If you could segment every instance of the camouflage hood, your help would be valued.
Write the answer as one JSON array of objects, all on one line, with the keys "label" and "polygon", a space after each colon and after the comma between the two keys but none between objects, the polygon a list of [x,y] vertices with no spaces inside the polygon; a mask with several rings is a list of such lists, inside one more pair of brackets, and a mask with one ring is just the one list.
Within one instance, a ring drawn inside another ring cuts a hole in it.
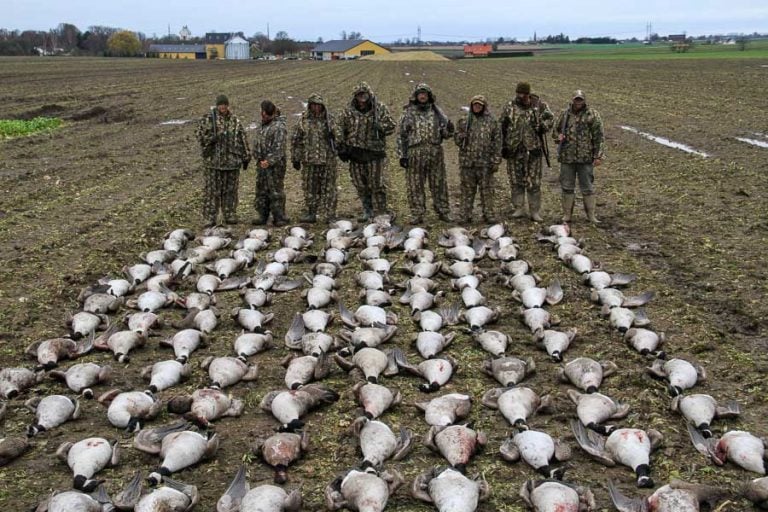
[{"label": "camouflage hood", "polygon": [[469,104],[469,108],[471,113],[472,105],[475,103],[480,103],[483,107],[482,115],[489,115],[490,113],[488,103],[486,97],[483,95],[476,95],[471,98]]},{"label": "camouflage hood", "polygon": [[425,83],[418,83],[415,87],[409,99],[409,104],[418,104],[416,97],[419,92],[426,92],[429,97],[428,103],[432,104],[436,103],[436,97],[433,92],[430,86]]},{"label": "camouflage hood", "polygon": [[308,116],[311,112],[309,107],[313,104],[317,104],[323,106],[323,113],[326,109],[326,105],[324,100],[322,96],[318,93],[314,93],[309,96],[307,102],[306,113]]},{"label": "camouflage hood", "polygon": [[352,107],[356,107],[356,102],[355,98],[357,94],[365,92],[369,94],[370,98],[369,103],[375,102],[375,96],[372,89],[368,83],[364,81],[361,81],[354,87],[351,101],[350,103]]}]

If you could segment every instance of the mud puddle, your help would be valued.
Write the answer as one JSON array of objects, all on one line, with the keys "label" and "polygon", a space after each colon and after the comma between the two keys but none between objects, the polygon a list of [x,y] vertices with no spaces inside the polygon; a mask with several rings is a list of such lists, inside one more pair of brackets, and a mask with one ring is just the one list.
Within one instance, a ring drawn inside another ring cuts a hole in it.
[{"label": "mud puddle", "polygon": [[159,123],[159,125],[163,126],[164,125],[183,125],[192,122],[192,120],[188,119],[173,119],[165,121]]},{"label": "mud puddle", "polygon": [[695,149],[687,145],[680,143],[639,130],[630,126],[620,125],[619,127],[624,130],[637,134],[647,139],[669,147],[700,156],[707,159],[710,155],[704,152]]},{"label": "mud puddle", "polygon": [[752,145],[768,149],[768,141],[754,139],[741,137],[736,137],[735,136],[736,140]]}]

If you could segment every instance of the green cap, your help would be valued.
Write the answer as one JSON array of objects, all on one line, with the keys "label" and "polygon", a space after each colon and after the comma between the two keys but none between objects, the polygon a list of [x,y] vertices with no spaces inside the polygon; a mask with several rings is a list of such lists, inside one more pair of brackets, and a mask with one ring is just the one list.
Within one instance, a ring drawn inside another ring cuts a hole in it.
[{"label": "green cap", "polygon": [[223,94],[221,94],[217,96],[216,101],[216,106],[223,105],[229,105],[229,101],[227,96]]},{"label": "green cap", "polygon": [[515,93],[530,94],[531,92],[531,87],[530,83],[526,82],[519,82],[516,87]]}]

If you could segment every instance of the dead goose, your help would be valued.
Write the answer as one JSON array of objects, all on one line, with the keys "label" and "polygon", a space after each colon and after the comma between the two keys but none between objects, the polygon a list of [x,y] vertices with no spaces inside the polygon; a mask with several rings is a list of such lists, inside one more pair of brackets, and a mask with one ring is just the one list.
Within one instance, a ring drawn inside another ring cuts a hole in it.
[{"label": "dead goose", "polygon": [[453,468],[465,474],[467,465],[474,454],[483,449],[487,442],[487,436],[482,432],[476,431],[469,425],[452,425],[448,426],[431,426],[423,438],[423,444],[432,450],[441,454]]},{"label": "dead goose", "polygon": [[649,325],[650,321],[643,310],[634,311],[634,310],[622,307],[615,307],[613,308],[603,309],[601,313],[608,316],[611,326],[613,327],[623,334],[632,327],[641,327]]},{"label": "dead goose", "polygon": [[421,248],[413,248],[413,249],[405,251],[405,256],[409,259],[415,263],[434,263],[436,257],[434,252],[430,250]]},{"label": "dead goose", "polygon": [[430,331],[421,331],[416,335],[415,344],[417,349],[422,357],[426,359],[430,359],[433,358],[451,344],[455,336],[455,333],[451,332],[445,335],[438,332]]},{"label": "dead goose", "polygon": [[388,306],[392,304],[392,299],[389,291],[383,290],[360,290],[359,297],[363,300],[365,304],[372,306]]},{"label": "dead goose", "polygon": [[218,500],[216,512],[249,512],[253,511],[268,512],[300,512],[302,505],[302,497],[299,489],[287,493],[283,488],[272,485],[260,485],[250,490],[245,477],[245,466],[241,467],[223,496]]},{"label": "dead goose", "polygon": [[428,359],[416,365],[410,364],[401,349],[396,348],[392,351],[394,360],[399,368],[403,368],[407,370],[411,373],[426,380],[427,382],[418,386],[420,390],[426,392],[433,392],[438,390],[450,380],[452,376],[458,369],[456,362],[450,357]]},{"label": "dead goose", "polygon": [[133,314],[127,314],[123,319],[124,324],[127,325],[128,329],[146,336],[150,335],[152,327],[162,327],[164,323],[163,319],[157,315],[151,312],[138,312]]},{"label": "dead goose", "polygon": [[509,237],[502,237],[493,242],[488,252],[488,256],[493,260],[499,260],[504,262],[514,260],[518,257],[519,247],[515,242],[513,238]]},{"label": "dead goose", "polygon": [[671,405],[671,409],[678,412],[707,439],[712,437],[712,432],[710,426],[713,419],[728,419],[738,417],[741,413],[740,407],[738,403],[732,400],[727,402],[722,406],[718,406],[717,401],[709,395],[703,394],[694,394],[692,395],[678,395],[673,398]]},{"label": "dead goose", "polygon": [[496,240],[505,235],[507,227],[505,223],[497,223],[481,230],[480,235],[482,238],[486,238],[492,240]]},{"label": "dead goose", "polygon": [[72,339],[77,340],[96,332],[100,328],[105,327],[109,325],[109,318],[104,314],[96,314],[85,311],[81,311],[73,315],[67,315],[66,325],[70,328]]},{"label": "dead goose", "polygon": [[468,286],[464,286],[461,291],[461,297],[465,307],[468,308],[485,305],[486,299],[481,292],[480,292],[475,288]]},{"label": "dead goose", "polygon": [[330,363],[327,355],[324,353],[317,357],[309,355],[298,357],[293,354],[288,355],[281,363],[286,369],[284,381],[288,389],[294,390],[310,382],[323,379],[330,373]]},{"label": "dead goose", "polygon": [[423,291],[432,292],[437,289],[437,283],[433,280],[429,278],[417,277],[413,277],[402,283],[397,287],[408,290],[412,293],[419,291]]},{"label": "dead goose", "polygon": [[535,308],[540,308],[545,303],[552,305],[558,304],[563,299],[563,291],[559,280],[555,279],[547,288],[533,287],[528,288],[521,292],[514,291],[512,295],[514,299],[522,303],[526,309]]},{"label": "dead goose", "polygon": [[180,322],[171,324],[173,327],[179,329],[194,328],[206,334],[210,334],[217,326],[220,315],[219,311],[214,307],[200,311],[196,308],[190,309],[186,317]]},{"label": "dead goose", "polygon": [[98,399],[99,403],[108,407],[107,416],[110,423],[115,427],[124,428],[129,432],[135,432],[141,430],[145,420],[154,418],[160,413],[163,403],[146,393],[138,391],[122,392],[117,389],[102,394]]},{"label": "dead goose", "polygon": [[49,370],[55,368],[60,360],[69,359],[74,359],[86,354],[93,348],[94,342],[92,333],[88,338],[79,343],[69,338],[56,338],[35,342],[30,345],[26,348],[26,354],[37,359],[41,369]]},{"label": "dead goose", "polygon": [[130,308],[137,309],[144,312],[155,312],[160,309],[169,307],[175,304],[181,307],[186,307],[186,302],[177,294],[162,285],[162,291],[149,290],[139,295],[137,299],[131,299],[126,302],[126,306]]},{"label": "dead goose", "polygon": [[461,312],[460,319],[466,322],[472,331],[476,331],[481,329],[486,325],[494,322],[499,318],[501,311],[499,307],[491,309],[485,306],[478,306],[463,311]]},{"label": "dead goose", "polygon": [[287,235],[289,236],[284,237],[281,242],[283,247],[290,248],[299,251],[312,246],[315,241],[311,238],[306,238],[299,236]]},{"label": "dead goose", "polygon": [[629,405],[616,402],[607,396],[596,392],[589,394],[582,394],[574,390],[568,390],[567,392],[570,399],[577,407],[577,415],[582,424],[586,427],[602,435],[610,435],[617,427],[613,425],[603,425],[602,423],[611,419],[620,419],[626,417],[630,409]]},{"label": "dead goose", "polygon": [[142,378],[150,381],[148,389],[152,394],[162,391],[178,384],[189,376],[191,372],[191,367],[186,363],[182,363],[176,360],[169,360],[155,363],[144,368],[141,373]]},{"label": "dead goose", "polygon": [[253,309],[236,307],[232,311],[231,315],[241,327],[250,332],[263,332],[265,324],[270,323],[274,317],[273,313],[264,314],[257,310]]},{"label": "dead goose", "polygon": [[518,274],[510,277],[502,277],[503,281],[505,285],[520,293],[524,292],[526,289],[536,287],[539,281],[538,277],[534,274]]},{"label": "dead goose", "polygon": [[126,363],[130,362],[130,358],[128,354],[133,350],[143,347],[146,344],[147,336],[132,330],[128,330],[118,331],[118,325],[114,324],[97,338],[93,342],[94,347],[101,350],[108,350],[113,352],[115,360],[122,363]]},{"label": "dead goose", "polygon": [[281,431],[294,431],[303,427],[304,423],[299,419],[312,410],[326,404],[336,402],[339,397],[338,393],[321,384],[308,384],[296,390],[284,391],[273,391],[265,395],[260,404],[261,409],[272,414],[281,424]]},{"label": "dead goose", "polygon": [[694,484],[673,480],[668,484],[661,487],[648,497],[631,499],[623,495],[614,484],[613,481],[609,481],[608,488],[613,504],[619,512],[698,512],[702,510],[715,510],[718,502],[722,500],[726,494],[724,490],[704,485]]},{"label": "dead goose", "polygon": [[612,274],[602,271],[592,271],[583,275],[582,278],[585,284],[596,290],[600,290],[611,287],[619,286],[623,286],[631,283],[637,279],[637,275],[631,274],[616,273]]},{"label": "dead goose", "polygon": [[[428,243],[425,238],[420,238],[408,237],[403,243],[403,248],[409,258],[414,259],[411,255],[419,251],[426,250],[422,248]],[[430,260],[426,262],[431,262],[434,260]]]},{"label": "dead goose", "polygon": [[80,405],[77,400],[61,395],[50,395],[41,399],[36,397],[29,400],[24,405],[36,415],[36,422],[27,428],[27,437],[33,437],[56,427],[70,420],[79,418],[80,414]]},{"label": "dead goose", "polygon": [[603,305],[603,311],[615,307],[622,307],[629,308],[643,306],[652,300],[656,293],[649,291],[637,296],[626,296],[619,290],[615,288],[605,288],[601,289],[593,289],[589,298],[594,302]]},{"label": "dead goose", "polygon": [[137,473],[125,489],[115,498],[114,503],[119,510],[132,510],[136,512],[189,512],[199,503],[199,494],[196,486],[184,484],[169,478],[164,478],[164,485],[141,497],[142,489],[141,473]]},{"label": "dead goose", "polygon": [[377,272],[368,270],[357,273],[356,280],[358,285],[365,289],[378,290],[383,290],[385,281],[383,275]]},{"label": "dead goose", "polygon": [[210,356],[201,363],[201,368],[206,369],[212,382],[211,387],[215,389],[219,389],[231,386],[243,381],[254,381],[258,376],[258,364],[248,364],[241,359],[227,356],[223,357],[218,357]]},{"label": "dead goose", "polygon": [[83,311],[95,314],[104,314],[116,312],[125,301],[124,297],[115,297],[115,296],[103,293],[97,293],[87,297],[83,304]]},{"label": "dead goose", "polygon": [[128,281],[134,285],[138,285],[147,280],[152,274],[152,269],[150,265],[146,264],[138,264],[130,267],[126,266],[121,269]]},{"label": "dead goose", "polygon": [[768,509],[768,477],[762,477],[753,480],[744,487],[743,493],[744,497],[753,503],[758,508],[763,510]]},{"label": "dead goose", "polygon": [[390,376],[397,374],[397,365],[391,352],[384,352],[376,348],[364,347],[357,350],[350,360],[345,359],[341,353],[334,354],[334,359],[339,366],[348,373],[354,369],[363,374],[363,378],[369,382],[376,383],[381,375]]},{"label": "dead goose", "polygon": [[652,366],[646,369],[651,376],[661,379],[667,380],[669,384],[668,389],[671,396],[681,395],[684,390],[689,389],[695,386],[699,380],[706,381],[706,372],[704,368],[699,365],[694,365],[682,359],[677,358],[667,361],[657,359]]},{"label": "dead goose", "polygon": [[325,262],[320,262],[313,265],[312,270],[315,275],[323,275],[327,277],[333,278],[341,271],[341,267],[342,266]]},{"label": "dead goose", "polygon": [[394,434],[388,425],[382,422],[362,416],[356,419],[350,427],[349,431],[351,435],[357,438],[359,447],[363,456],[362,469],[370,467],[380,468],[384,462],[390,459],[397,461],[402,459],[410,452],[414,435],[409,429],[401,427],[399,437]]},{"label": "dead goose", "polygon": [[434,276],[440,271],[442,267],[441,263],[437,262],[428,263],[428,262],[413,263],[407,263],[402,267],[405,271],[413,275],[414,277],[431,279]]},{"label": "dead goose", "polygon": [[389,273],[391,269],[391,263],[387,259],[381,258],[375,258],[373,259],[368,259],[364,261],[364,266],[368,269],[385,275]]},{"label": "dead goose", "polygon": [[615,363],[608,361],[599,363],[591,358],[581,357],[571,361],[558,371],[558,378],[563,382],[569,382],[575,386],[586,391],[588,393],[593,393],[597,391],[601,384],[603,379],[614,373],[618,368]]},{"label": "dead goose", "polygon": [[350,344],[355,348],[369,347],[374,348],[390,340],[398,330],[397,325],[385,325],[377,324],[371,327],[358,327],[351,331],[345,329],[339,330],[339,336]]},{"label": "dead goose", "polygon": [[400,403],[402,399],[400,391],[398,390],[393,391],[383,385],[367,382],[359,382],[352,388],[363,410],[364,416],[370,419],[374,419],[380,416],[391,407]]},{"label": "dead goose", "polygon": [[508,387],[513,387],[523,380],[529,375],[534,372],[536,367],[533,359],[529,358],[524,361],[514,357],[509,356],[505,357],[492,359],[485,361],[482,368],[485,373],[494,378],[503,386]]},{"label": "dead goose", "polygon": [[716,465],[720,466],[730,461],[742,468],[762,475],[766,475],[766,458],[765,441],[761,438],[755,436],[749,432],[736,430],[727,432],[719,438],[711,437],[707,439],[692,425],[688,423],[687,427],[692,442],[697,451],[710,458]]},{"label": "dead goose", "polygon": [[196,391],[188,396],[176,396],[168,402],[168,409],[171,413],[184,415],[185,419],[193,422],[203,428],[209,428],[212,421],[225,417],[239,417],[244,409],[244,404],[241,400],[235,399],[218,389],[204,388]]},{"label": "dead goose", "polygon": [[471,262],[457,261],[450,265],[442,264],[441,267],[442,272],[447,275],[457,279],[479,273],[478,268]]},{"label": "dead goose", "polygon": [[185,329],[177,332],[172,338],[159,341],[161,345],[172,347],[177,360],[183,363],[187,361],[192,352],[201,346],[205,346],[207,342],[207,335],[195,329]]},{"label": "dead goose", "polygon": [[343,265],[347,263],[348,255],[346,251],[332,247],[325,250],[323,255],[323,259],[328,263],[332,264]]},{"label": "dead goose", "polygon": [[477,477],[470,479],[457,470],[450,468],[434,468],[416,477],[413,483],[411,492],[413,497],[422,501],[433,504],[439,512],[474,512],[477,508],[479,502],[485,500],[490,494],[489,486],[484,478]]},{"label": "dead goose", "polygon": [[454,227],[443,231],[438,240],[438,245],[448,248],[463,245],[471,245],[472,239],[472,232],[462,227]]},{"label": "dead goose", "polygon": [[551,407],[551,398],[549,395],[539,396],[532,389],[525,387],[517,387],[513,388],[495,388],[487,391],[483,396],[482,401],[483,405],[492,409],[498,409],[509,423],[514,427],[522,429],[527,427],[527,421],[528,417],[537,412],[547,412]]},{"label": "dead goose", "polygon": [[532,272],[532,267],[528,261],[524,260],[515,260],[507,262],[503,262],[500,264],[500,268],[501,272],[510,276],[525,275]]},{"label": "dead goose", "polygon": [[583,250],[580,246],[572,244],[564,244],[556,246],[556,250],[558,255],[558,259],[566,263],[568,263],[573,256],[577,254],[581,254]]},{"label": "dead goose", "polygon": [[337,293],[333,290],[328,290],[324,288],[317,288],[313,287],[306,290],[301,295],[306,298],[309,309],[318,309],[327,306],[332,302],[336,302],[338,299]]},{"label": "dead goose", "polygon": [[194,238],[198,242],[202,245],[210,248],[214,250],[217,250],[228,247],[232,241],[231,238],[213,235]]},{"label": "dead goose", "polygon": [[468,416],[470,412],[472,399],[467,395],[456,393],[451,393],[435,398],[428,402],[418,402],[413,405],[425,413],[425,419],[426,423],[432,426],[445,426],[454,424],[455,422]]},{"label": "dead goose", "polygon": [[594,263],[591,259],[584,255],[576,253],[568,256],[565,261],[566,263],[570,265],[572,269],[581,274],[587,274],[598,268],[598,265]]},{"label": "dead goose", "polygon": [[637,478],[636,483],[637,487],[653,487],[654,483],[650,476],[650,453],[658,447],[662,440],[662,434],[652,428],[646,431],[633,428],[622,428],[614,430],[607,438],[587,429],[578,421],[572,420],[571,425],[575,438],[580,447],[599,462],[607,466],[613,466],[618,463],[633,468]]},{"label": "dead goose", "polygon": [[[248,259],[246,258],[235,259],[233,256],[228,258],[217,259],[213,264],[206,265],[206,269],[214,272],[219,279],[224,280],[228,278],[234,273],[240,270],[248,263]],[[248,251],[252,256],[252,252]],[[199,286],[199,279],[198,284]]]},{"label": "dead goose", "polygon": [[401,303],[406,303],[410,305],[411,313],[412,315],[432,308],[435,304],[437,299],[445,294],[441,292],[435,294],[425,291],[418,291],[413,293],[407,292],[400,300]]},{"label": "dead goose", "polygon": [[[445,256],[453,260],[465,262],[472,262],[479,258],[477,253],[473,247],[465,245],[460,245],[445,250]],[[482,247],[484,248],[484,244]]]},{"label": "dead goose", "polygon": [[300,315],[303,327],[311,332],[324,332],[332,321],[334,317],[329,313],[319,310],[310,310]]},{"label": "dead goose", "polygon": [[507,335],[499,331],[491,330],[481,330],[477,331],[471,332],[474,341],[479,344],[481,348],[495,357],[499,357],[503,356],[507,349],[509,338]]},{"label": "dead goose", "polygon": [[326,275],[321,274],[311,275],[306,272],[303,276],[308,283],[314,288],[324,289],[328,291],[333,291],[336,287],[336,283],[334,278]]},{"label": "dead goose", "polygon": [[0,467],[3,467],[22,455],[29,447],[29,441],[23,437],[8,437],[0,439]]},{"label": "dead goose", "polygon": [[79,491],[73,491],[53,492],[51,496],[39,504],[34,510],[34,512],[69,512],[73,511],[84,512],[110,512],[114,510],[107,493],[103,486],[99,486],[97,493],[93,496]]},{"label": "dead goose", "polygon": [[255,228],[249,231],[248,236],[250,238],[261,240],[266,242],[270,240],[271,235],[269,229],[259,228]]},{"label": "dead goose", "polygon": [[597,509],[594,496],[590,489],[554,480],[527,480],[521,487],[519,494],[530,508],[537,512],[550,512],[567,511],[590,512]]},{"label": "dead goose", "polygon": [[665,342],[665,332],[657,333],[651,330],[642,328],[631,328],[624,333],[624,337],[628,345],[638,351],[641,355],[648,356],[652,356],[658,359],[666,359],[665,351],[657,349]]},{"label": "dead goose", "polygon": [[157,485],[166,477],[181,470],[213,457],[217,452],[219,445],[219,439],[216,433],[206,436],[197,432],[186,430],[190,425],[184,421],[180,421],[164,426],[140,431],[134,438],[134,447],[146,453],[159,456],[163,459],[157,472],[151,472],[147,480],[152,485]]},{"label": "dead goose", "polygon": [[253,263],[255,259],[255,252],[251,250],[244,248],[239,248],[241,249],[236,249],[231,252],[230,256],[241,269],[246,267],[250,267]]},{"label": "dead goose", "polygon": [[[311,332],[307,333],[305,330],[304,318],[307,318],[315,328],[325,328],[325,324],[321,323],[329,321],[331,317],[326,313],[320,310],[312,310],[307,312],[303,315],[299,313],[296,314],[290,328],[285,335],[285,345],[289,348],[295,350],[301,350],[307,355],[311,355],[317,357],[321,354],[329,351],[333,348],[337,348],[339,345],[335,337],[323,332]],[[310,313],[318,313],[311,316]]]},{"label": "dead goose", "polygon": [[548,433],[532,430],[520,430],[501,444],[500,453],[503,459],[509,462],[516,462],[521,459],[546,478],[561,480],[567,467],[563,466],[553,468],[551,462],[563,462],[571,459],[572,453],[570,447],[558,439],[553,439]]},{"label": "dead goose", "polygon": [[183,301],[184,307],[188,310],[195,309],[201,311],[209,308],[217,302],[215,294],[212,296],[197,292],[191,292]]},{"label": "dead goose", "polygon": [[88,399],[93,398],[93,391],[89,388],[95,385],[107,382],[110,380],[112,369],[110,366],[100,366],[94,363],[80,363],[72,366],[65,371],[55,371],[49,372],[49,376],[56,379],[65,381],[68,387],[73,391],[77,393],[82,393],[83,397]]},{"label": "dead goose", "polygon": [[521,307],[519,310],[524,323],[531,331],[535,335],[548,328],[559,323],[559,319],[551,314],[546,310],[542,308],[536,308],[526,309]]},{"label": "dead goose", "polygon": [[34,372],[25,368],[5,368],[0,371],[0,395],[2,398],[9,399],[15,398],[21,392],[41,381],[45,377],[45,373],[41,372]]},{"label": "dead goose", "polygon": [[273,336],[271,331],[268,330],[263,333],[247,333],[244,331],[234,340],[234,350],[238,357],[242,359],[252,356],[273,347]]},{"label": "dead goose", "polygon": [[368,468],[363,471],[353,469],[340,476],[327,486],[325,492],[325,505],[330,510],[337,510],[342,508],[362,512],[381,512],[385,510],[388,499],[403,483],[403,478],[397,470],[387,471],[380,474],[373,468]]},{"label": "dead goose", "polygon": [[240,240],[235,244],[235,249],[245,249],[250,251],[254,253],[264,249],[268,247],[269,243],[265,240],[249,236],[249,237]]},{"label": "dead goose", "polygon": [[307,451],[309,444],[309,437],[308,432],[304,430],[300,434],[296,433],[284,432],[276,433],[264,440],[258,440],[254,447],[254,451],[269,465],[274,469],[274,482],[278,484],[283,484],[287,482],[287,469],[290,464],[302,457],[303,453]]},{"label": "dead goose", "polygon": [[563,355],[575,338],[577,333],[576,329],[570,329],[565,332],[550,330],[538,330],[534,335],[534,339],[538,344],[544,348],[554,362],[561,362],[563,359]]},{"label": "dead goose", "polygon": [[73,488],[87,492],[91,492],[104,481],[98,480],[93,480],[93,476],[103,469],[116,466],[119,462],[120,456],[120,448],[117,440],[112,444],[105,439],[95,437],[81,440],[76,443],[66,442],[60,445],[56,452],[57,457],[68,465],[74,474]]},{"label": "dead goose", "polygon": [[341,302],[339,306],[340,317],[343,323],[349,327],[353,328],[358,326],[369,327],[377,325],[397,324],[398,318],[396,314],[383,308],[377,306],[363,305],[357,308],[353,315]]}]

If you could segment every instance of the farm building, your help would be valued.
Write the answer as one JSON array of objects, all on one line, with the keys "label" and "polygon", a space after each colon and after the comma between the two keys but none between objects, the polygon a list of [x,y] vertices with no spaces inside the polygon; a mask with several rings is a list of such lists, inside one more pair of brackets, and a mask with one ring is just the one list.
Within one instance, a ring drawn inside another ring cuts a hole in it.
[{"label": "farm building", "polygon": [[151,44],[147,55],[151,57],[173,59],[206,59],[206,46],[197,44]]},{"label": "farm building", "polygon": [[464,57],[485,57],[489,55],[493,48],[491,44],[468,44],[463,46]]},{"label": "farm building", "polygon": [[250,45],[248,41],[238,35],[236,35],[225,42],[225,56],[227,60],[246,60],[250,58]]},{"label": "farm building", "polygon": [[222,59],[226,58],[226,43],[237,36],[244,39],[244,36],[242,32],[232,33],[220,33],[210,32],[205,34],[204,42],[206,54],[208,59]]},{"label": "farm building", "polygon": [[339,60],[352,59],[369,55],[378,55],[391,53],[389,50],[369,40],[333,40],[318,45],[311,50],[312,59],[321,60]]}]

